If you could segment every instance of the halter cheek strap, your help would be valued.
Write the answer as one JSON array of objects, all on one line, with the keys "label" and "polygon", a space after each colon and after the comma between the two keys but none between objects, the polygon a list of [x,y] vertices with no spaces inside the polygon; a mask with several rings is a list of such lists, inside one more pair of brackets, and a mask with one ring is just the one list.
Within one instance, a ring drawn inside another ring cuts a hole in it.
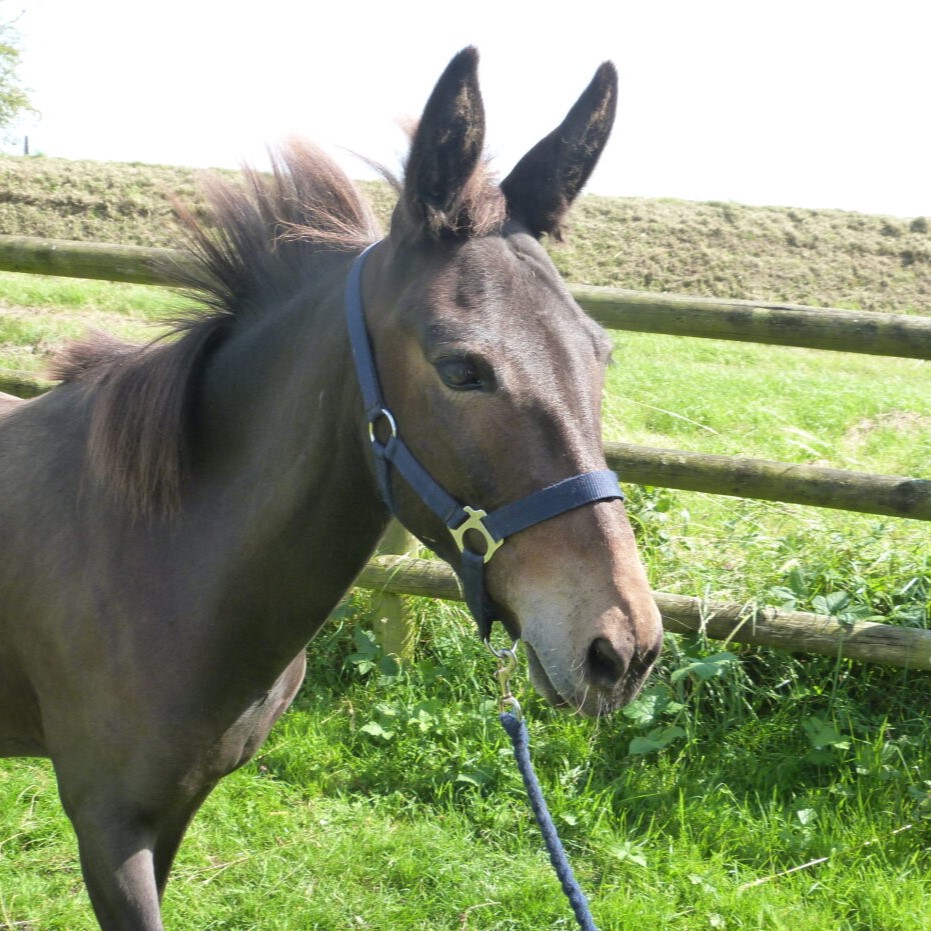
[{"label": "halter cheek strap", "polygon": [[381,496],[391,513],[396,515],[391,472],[396,471],[436,516],[446,525],[461,556],[460,566],[454,566],[460,576],[466,601],[478,625],[481,637],[487,640],[493,622],[498,618],[498,609],[488,595],[485,584],[484,567],[508,537],[558,515],[594,502],[625,498],[615,475],[610,469],[582,473],[553,484],[489,513],[482,509],[460,504],[429,473],[414,456],[399,435],[396,420],[384,402],[365,321],[361,284],[364,262],[376,243],[366,249],[354,262],[346,282],[345,308],[352,353],[368,421],[376,476]]}]

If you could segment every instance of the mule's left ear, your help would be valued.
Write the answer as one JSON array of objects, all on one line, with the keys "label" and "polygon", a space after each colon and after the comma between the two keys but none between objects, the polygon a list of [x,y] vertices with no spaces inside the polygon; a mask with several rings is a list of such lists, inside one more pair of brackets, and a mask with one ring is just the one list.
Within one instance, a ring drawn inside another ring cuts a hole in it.
[{"label": "mule's left ear", "polygon": [[538,238],[545,233],[559,240],[564,216],[590,176],[606,144],[614,122],[618,91],[617,71],[611,62],[604,62],[589,85],[558,128],[547,136],[525,155],[501,185],[511,216],[524,224]]},{"label": "mule's left ear", "polygon": [[477,166],[483,150],[485,126],[484,110],[477,79],[478,52],[469,46],[452,59],[432,92],[413,138],[406,169],[403,196],[404,205],[413,216],[414,221],[423,223],[429,233],[435,236],[457,231],[460,220],[457,215],[464,191]]}]

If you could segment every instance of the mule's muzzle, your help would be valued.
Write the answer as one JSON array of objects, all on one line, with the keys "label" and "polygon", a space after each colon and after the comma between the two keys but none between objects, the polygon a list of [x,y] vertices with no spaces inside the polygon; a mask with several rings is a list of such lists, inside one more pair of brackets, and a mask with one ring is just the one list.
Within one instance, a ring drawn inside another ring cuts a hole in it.
[{"label": "mule's muzzle", "polygon": [[607,637],[601,636],[592,640],[584,654],[584,659],[576,668],[577,673],[570,681],[549,667],[530,642],[525,641],[530,678],[535,690],[552,705],[565,708],[589,717],[597,717],[609,714],[633,700],[639,692],[650,673],[661,651],[661,637],[645,645],[617,644]]}]

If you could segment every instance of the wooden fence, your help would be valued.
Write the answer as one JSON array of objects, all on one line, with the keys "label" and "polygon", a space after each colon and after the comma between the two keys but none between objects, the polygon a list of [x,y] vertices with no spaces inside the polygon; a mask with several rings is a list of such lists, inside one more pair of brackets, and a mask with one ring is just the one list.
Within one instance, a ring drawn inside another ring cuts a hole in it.
[{"label": "wooden fence", "polygon": [[[931,360],[931,317],[875,313],[667,295],[569,285],[574,297],[594,318],[609,328]],[[700,454],[611,442],[605,447],[609,465],[632,483],[833,508],[931,521],[931,480],[900,476],[888,476],[746,458]],[[931,631],[862,622],[847,625],[825,616],[744,605],[712,604],[697,599],[656,593],[667,630],[702,631],[711,637],[931,670]],[[184,260],[172,250],[0,236],[0,270],[159,285],[165,285],[164,263]],[[445,564],[402,557],[378,556],[361,575],[358,584],[389,592],[461,599],[456,579]],[[45,387],[28,379],[0,375],[0,389],[28,397]]]}]

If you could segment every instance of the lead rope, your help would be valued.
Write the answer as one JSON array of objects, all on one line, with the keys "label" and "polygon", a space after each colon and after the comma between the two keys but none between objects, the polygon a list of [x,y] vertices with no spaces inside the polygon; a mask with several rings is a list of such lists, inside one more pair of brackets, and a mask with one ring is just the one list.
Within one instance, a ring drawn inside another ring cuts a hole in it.
[{"label": "lead rope", "polygon": [[577,882],[549,812],[534,770],[529,751],[529,736],[519,703],[510,691],[510,677],[517,663],[516,651],[517,642],[510,648],[496,650],[486,638],[486,645],[499,660],[500,665],[496,673],[501,693],[499,720],[512,742],[514,756],[528,795],[530,805],[543,838],[550,860],[579,925],[582,931],[598,931],[590,912],[586,896]]}]

